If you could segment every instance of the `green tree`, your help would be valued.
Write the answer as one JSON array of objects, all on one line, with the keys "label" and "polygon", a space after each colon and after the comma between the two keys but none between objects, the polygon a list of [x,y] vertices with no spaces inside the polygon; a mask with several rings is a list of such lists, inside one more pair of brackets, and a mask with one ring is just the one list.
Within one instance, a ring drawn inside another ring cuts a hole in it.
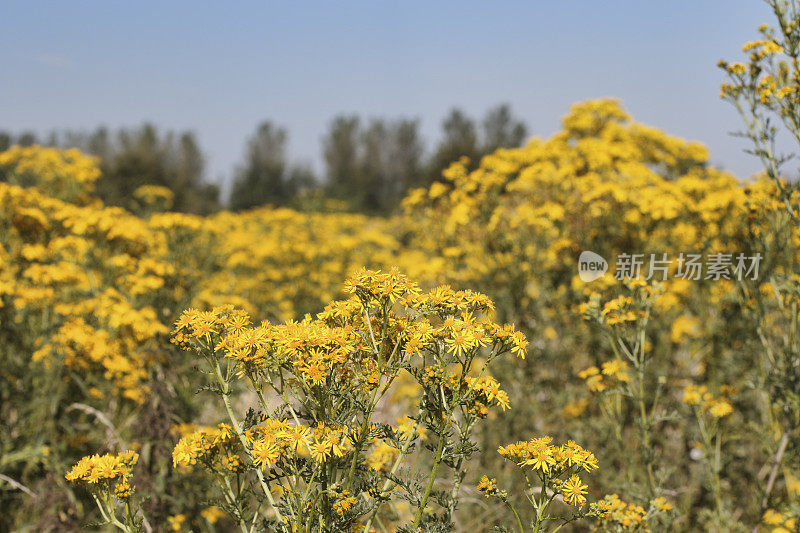
[{"label": "green tree", "polygon": [[469,158],[473,163],[478,159],[480,154],[477,131],[474,120],[466,115],[461,109],[453,108],[442,123],[442,137],[432,157],[428,162],[427,183],[431,183],[440,179],[442,171],[448,167],[451,163],[465,156]]},{"label": "green tree", "polygon": [[482,121],[480,133],[474,120],[458,108],[453,108],[442,123],[442,137],[432,157],[428,162],[425,182],[419,185],[426,185],[441,179],[443,171],[453,162],[465,157],[470,159],[469,169],[476,168],[482,157],[502,147],[507,148],[520,146],[527,135],[527,128],[522,120],[515,118],[509,104],[501,104],[489,110]]},{"label": "green tree", "polygon": [[32,132],[24,132],[16,136],[8,131],[0,131],[0,151],[3,151],[14,145],[29,146],[38,143],[37,136]]},{"label": "green tree", "polygon": [[387,164],[393,177],[391,181],[397,185],[392,194],[396,197],[402,197],[408,189],[418,186],[424,182],[423,168],[424,164],[423,160],[425,148],[419,130],[420,124],[418,119],[398,119],[392,125],[392,131],[393,141]]},{"label": "green tree", "polygon": [[387,170],[388,151],[390,147],[390,133],[384,120],[377,119],[372,121],[365,131],[361,134],[362,156],[355,182],[356,188],[354,192],[361,211],[374,212],[384,211],[391,200],[389,192],[390,180]]},{"label": "green tree", "polygon": [[500,104],[487,112],[482,123],[483,129],[482,153],[486,154],[490,153],[500,148],[504,148],[519,147],[523,142],[527,134],[527,128],[524,122],[515,118],[508,104]]},{"label": "green tree", "polygon": [[203,183],[204,158],[193,134],[189,132],[180,133],[168,132],[162,136],[154,125],[146,124],[139,129],[119,131],[116,143],[109,144],[103,137],[102,131],[92,137],[89,147],[108,151],[101,154],[103,175],[97,186],[101,197],[109,203],[125,205],[129,202],[135,189],[144,184],[153,184],[167,187],[175,194],[174,205],[175,210],[201,213],[211,211],[217,204],[218,188]]},{"label": "green tree", "polygon": [[10,133],[4,131],[0,131],[0,151],[4,151],[8,149],[13,143],[12,141],[12,137]]},{"label": "green tree", "polygon": [[245,209],[265,204],[284,205],[294,199],[301,190],[313,187],[316,181],[310,167],[299,165],[290,166],[287,162],[286,148],[288,137],[286,129],[275,125],[268,121],[259,125],[254,135],[248,142],[245,163],[237,170],[230,200],[231,209]]},{"label": "green tree", "polygon": [[371,120],[365,128],[361,128],[361,121],[355,116],[340,116],[333,121],[324,142],[324,158],[326,163],[327,189],[330,195],[347,201],[355,210],[373,213],[387,213],[396,207],[408,188],[419,184],[423,166],[422,159],[424,148],[420,137],[418,120],[404,119],[389,120],[380,118]]},{"label": "green tree", "polygon": [[33,132],[22,132],[17,138],[14,144],[18,144],[22,146],[30,146],[35,144],[38,142],[37,137]]},{"label": "green tree", "polygon": [[107,204],[133,208],[133,192],[142,185],[159,185],[169,188],[174,194],[173,210],[179,211],[206,214],[218,208],[219,189],[217,185],[208,183],[204,179],[205,158],[193,133],[168,131],[162,135],[153,124],[145,124],[139,128],[121,129],[112,135],[106,127],[100,127],[89,133],[72,131],[52,132],[44,144],[62,147],[75,147],[100,158],[101,177],[97,183],[97,195]]},{"label": "green tree", "polygon": [[359,143],[360,131],[360,122],[358,117],[341,115],[334,118],[330,124],[329,129],[323,140],[323,155],[326,171],[326,188],[329,195],[344,199],[358,190],[355,182],[359,181],[360,165]]}]

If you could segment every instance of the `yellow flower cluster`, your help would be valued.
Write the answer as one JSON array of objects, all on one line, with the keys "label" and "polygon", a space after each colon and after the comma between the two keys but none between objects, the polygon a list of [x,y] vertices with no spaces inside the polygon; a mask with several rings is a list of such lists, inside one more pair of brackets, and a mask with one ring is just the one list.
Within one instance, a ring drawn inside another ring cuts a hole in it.
[{"label": "yellow flower cluster", "polygon": [[629,309],[633,304],[633,299],[628,296],[620,296],[605,303],[600,314],[604,317],[606,323],[610,325],[615,325],[627,322],[634,322],[643,317],[643,312],[640,310]]},{"label": "yellow flower cluster", "polygon": [[335,499],[333,506],[336,513],[340,516],[344,515],[346,512],[356,504],[358,500],[346,489],[338,490],[334,488],[331,492],[331,496]]},{"label": "yellow flower cluster", "polygon": [[577,467],[589,472],[598,468],[598,462],[593,453],[585,450],[573,441],[567,443],[560,446],[551,445],[552,437],[546,436],[501,446],[497,452],[506,459],[514,462],[521,467],[529,466],[554,478],[572,467]]},{"label": "yellow flower cluster", "polygon": [[734,391],[728,387],[724,387],[721,395],[716,397],[710,392],[706,386],[698,385],[689,385],[684,388],[683,399],[684,403],[694,406],[698,406],[702,412],[706,412],[715,418],[722,418],[728,416],[733,413],[733,407],[727,396]]},{"label": "yellow flower cluster", "polygon": [[49,196],[69,201],[78,199],[87,200],[87,194],[93,192],[95,182],[99,179],[98,158],[86,155],[76,149],[64,150],[33,145],[25,147],[21,146],[13,146],[0,154],[0,178],[6,177],[3,181],[22,186],[37,186]]},{"label": "yellow flower cluster", "polygon": [[797,518],[788,513],[782,513],[772,509],[767,509],[764,513],[761,519],[763,523],[769,526],[775,526],[770,529],[771,533],[788,533],[796,530],[798,522]]},{"label": "yellow flower cluster", "polygon": [[636,531],[645,532],[650,531],[647,521],[657,515],[662,515],[671,511],[674,506],[663,497],[657,497],[651,500],[647,509],[640,505],[625,502],[616,494],[611,494],[592,504],[590,508],[593,515],[598,518],[598,528],[608,529],[616,531]]},{"label": "yellow flower cluster", "polygon": [[[588,487],[578,474],[579,471],[590,472],[598,468],[598,462],[594,454],[583,448],[571,440],[560,446],[552,445],[553,438],[546,436],[501,446],[497,451],[505,460],[512,461],[523,470],[526,484],[530,494],[525,494],[535,513],[532,525],[534,530],[543,531],[542,526],[553,521],[564,521],[555,529],[560,529],[563,525],[581,517],[586,516],[583,509],[587,502]],[[495,496],[501,499],[512,511],[517,521],[517,525],[520,531],[524,531],[519,514],[507,497],[507,492],[498,490],[496,480],[483,476],[477,488],[487,496]],[[566,505],[574,507],[573,516],[559,517],[552,514],[550,509],[553,501],[559,494]],[[531,479],[530,473],[538,477],[541,489],[537,494],[533,486],[538,484],[536,478]]]},{"label": "yellow flower cluster", "polygon": [[[277,325],[264,320],[255,326],[247,312],[228,305],[205,310],[188,309],[175,322],[172,341],[207,361],[234,427],[240,427],[228,398],[233,382],[242,377],[254,391],[263,411],[262,422],[245,430],[237,440],[226,427],[222,436],[218,430],[204,429],[184,435],[173,451],[174,465],[200,465],[224,475],[223,457],[245,457],[244,472],[255,473],[264,494],[269,493],[267,476],[274,485],[275,494],[288,506],[292,524],[303,521],[303,513],[319,512],[329,521],[347,529],[390,496],[400,465],[429,431],[434,431],[438,440],[436,461],[456,462],[461,449],[469,451],[469,431],[476,420],[488,416],[488,406],[510,407],[509,396],[486,370],[491,360],[505,353],[524,356],[528,339],[513,327],[492,321],[493,302],[483,294],[441,286],[425,291],[396,269],[384,272],[360,269],[346,281],[344,291],[350,298],[330,303],[322,312]],[[420,411],[415,417],[400,417],[396,427],[375,422],[371,415],[396,379],[417,381],[409,398]],[[464,419],[460,440],[444,445]],[[280,401],[276,409],[267,405],[270,395]],[[575,461],[590,461],[574,449]],[[363,497],[368,506],[355,506]],[[297,489],[300,479],[306,488]]]},{"label": "yellow flower cluster", "polygon": [[114,494],[121,499],[129,499],[133,492],[130,482],[133,467],[138,461],[138,453],[131,451],[127,451],[119,454],[96,455],[84,457],[66,474],[65,478],[71,482],[84,484],[94,491],[108,490],[113,487]]},{"label": "yellow flower cluster", "polygon": [[211,506],[204,509],[199,514],[212,525],[217,523],[221,519],[227,515],[221,508],[215,506]]},{"label": "yellow flower cluster", "polygon": [[[797,96],[800,92],[800,78],[795,55],[796,49],[791,39],[785,39],[796,34],[796,22],[784,19],[782,24],[784,28],[778,33],[766,25],[758,29],[764,38],[748,42],[742,47],[742,51],[748,54],[748,63],[719,61],[718,66],[728,74],[731,83],[723,83],[721,87],[721,97],[736,101],[750,94],[756,96],[759,103],[769,109],[788,118],[792,107],[797,104]],[[787,4],[775,7],[784,11],[790,7],[794,10],[794,6]]]},{"label": "yellow flower cluster", "polygon": [[436,389],[441,387],[441,391],[445,398],[452,398],[457,392],[472,391],[465,405],[469,411],[480,418],[485,418],[488,414],[488,405],[499,405],[503,411],[510,408],[510,400],[507,393],[500,389],[500,385],[492,376],[482,376],[478,378],[467,377],[462,380],[458,372],[448,372],[445,368],[438,366],[427,366],[418,372],[420,382],[424,385]]},{"label": "yellow flower cluster", "polygon": [[503,499],[507,497],[507,492],[499,489],[497,485],[497,478],[489,478],[484,474],[477,485],[477,491],[484,493],[486,497],[495,496],[499,497]]},{"label": "yellow flower cluster", "polygon": [[238,471],[240,464],[238,457],[239,448],[238,439],[229,425],[220,423],[217,428],[203,428],[182,436],[173,449],[173,466],[193,467],[198,461],[210,467],[221,468],[234,472]]},{"label": "yellow flower cluster", "polygon": [[742,48],[742,52],[754,51],[759,54],[766,55],[779,53],[783,53],[783,47],[773,40],[761,39],[763,40],[752,41],[745,43]]},{"label": "yellow flower cluster", "polygon": [[701,330],[699,320],[695,317],[685,315],[681,315],[674,320],[670,332],[670,338],[673,343],[678,344],[688,338],[695,338],[700,334]]},{"label": "yellow flower cluster", "polygon": [[[340,281],[348,272],[364,265],[404,264],[411,273],[428,272],[429,266],[420,252],[409,252],[408,260],[393,235],[394,223],[345,214],[304,214],[285,209],[257,209],[244,214],[221,213],[208,218],[172,213],[155,213],[144,219],[119,208],[104,207],[97,199],[89,198],[92,183],[100,176],[96,160],[77,151],[35,147],[14,147],[0,155],[0,308],[9,307],[13,321],[0,316],[4,327],[20,330],[12,335],[28,342],[38,361],[56,369],[61,365],[77,373],[90,389],[111,392],[141,403],[148,396],[147,371],[156,360],[158,336],[168,331],[164,325],[190,303],[205,311],[224,301],[266,318],[292,319],[331,300],[339,291]],[[146,185],[134,194],[141,201],[167,203],[171,193],[162,187]],[[424,274],[423,279],[434,279],[436,274]]]},{"label": "yellow flower cluster", "polygon": [[302,213],[287,209],[261,208],[237,214],[223,212],[205,219],[213,236],[210,252],[219,258],[220,268],[206,277],[195,299],[195,305],[207,309],[227,302],[274,321],[286,321],[317,310],[340,295],[341,280],[362,267],[383,268],[397,266],[414,279],[435,280],[440,277],[441,261],[429,258],[424,252],[404,248],[396,236],[400,231],[397,221],[370,218],[363,215],[340,213]]},{"label": "yellow flower cluster", "polygon": [[[400,453],[399,449],[382,439],[375,438],[372,442],[372,447],[366,459],[366,463],[372,469],[384,473],[388,471],[390,466],[394,463]],[[422,440],[427,439],[427,429],[414,424],[414,421],[407,417],[397,418],[396,432],[402,442],[410,442],[418,437]]]},{"label": "yellow flower cluster", "polygon": [[[575,257],[583,250],[593,250],[608,258],[610,252],[639,252],[695,249],[701,227],[712,250],[719,248],[742,232],[740,214],[745,202],[744,190],[733,177],[705,165],[708,154],[702,146],[671,137],[657,130],[633,122],[615,100],[601,100],[574,105],[563,121],[564,129],[547,140],[534,139],[525,147],[500,150],[482,159],[476,170],[468,171],[465,162],[455,163],[445,174],[446,181],[411,193],[405,201],[406,223],[413,231],[414,245],[430,251],[430,255],[447,258],[452,270],[449,275],[462,282],[496,284],[499,279],[507,280],[501,285],[523,291],[515,296],[523,309],[536,304],[536,296],[550,289],[559,297],[570,296],[549,284],[560,275],[575,276]],[[545,278],[534,275],[540,271],[554,274]],[[616,243],[625,243],[626,249],[617,248]]]},{"label": "yellow flower cluster", "polygon": [[619,359],[616,359],[602,363],[600,370],[595,366],[588,367],[578,373],[578,377],[584,380],[590,391],[595,392],[602,392],[608,390],[616,390],[622,383],[626,383],[630,381],[629,367],[627,362]]},{"label": "yellow flower cluster", "polygon": [[314,442],[311,446],[311,454],[314,459],[320,463],[325,463],[330,456],[341,457],[352,449],[353,443],[349,428],[327,426],[322,423],[314,427]]},{"label": "yellow flower cluster", "polygon": [[476,393],[476,405],[480,411],[480,416],[483,417],[487,415],[486,405],[492,403],[500,406],[504,410],[510,408],[510,400],[507,393],[500,389],[500,385],[493,377],[487,376],[482,376],[479,378],[466,378],[466,383],[467,387]]},{"label": "yellow flower cluster", "polygon": [[151,207],[158,211],[165,211],[172,207],[174,197],[174,193],[169,189],[165,187],[156,185],[143,185],[134,190],[133,197],[146,207]]},{"label": "yellow flower cluster", "polygon": [[[523,357],[527,343],[525,336],[510,325],[500,325],[485,317],[479,318],[476,313],[491,309],[492,303],[485,295],[468,291],[455,291],[448,287],[439,287],[423,294],[417,285],[395,271],[388,273],[363,271],[348,280],[345,290],[355,295],[349,299],[331,304],[315,319],[307,315],[302,321],[275,325],[265,322],[253,328],[248,313],[228,306],[217,307],[209,311],[186,310],[175,324],[173,342],[185,348],[196,346],[210,347],[251,369],[287,368],[311,387],[350,388],[355,378],[368,390],[375,387],[384,366],[400,358],[436,353],[443,347],[455,358],[488,347],[497,347]],[[391,317],[387,331],[397,338],[397,345],[383,362],[372,357],[377,326],[376,318],[364,318],[370,313],[385,313],[393,300],[413,312],[416,320],[411,320],[410,315]],[[444,380],[452,390],[460,390],[465,387],[474,391],[475,401],[484,405],[492,403],[508,408],[509,400],[496,381],[487,376],[459,381],[454,374]],[[430,369],[418,375],[420,379],[433,379]],[[444,377],[444,369],[440,369],[439,379]]]},{"label": "yellow flower cluster", "polygon": [[595,504],[600,523],[606,525],[615,525],[620,526],[628,531],[646,530],[645,519],[647,512],[643,507],[632,503],[627,503],[621,500],[617,494],[611,494],[606,496]]},{"label": "yellow flower cluster", "polygon": [[112,383],[114,391],[140,403],[148,392],[145,381],[159,335],[167,332],[154,306],[160,297],[162,306],[178,299],[168,294],[166,279],[176,280],[176,269],[167,260],[167,239],[165,233],[150,229],[146,222],[117,208],[104,208],[93,205],[79,206],[46,196],[35,188],[25,189],[0,182],[0,294],[0,308],[6,307],[14,319],[3,322],[2,327],[17,331],[17,338],[30,344],[34,362],[40,361],[47,365],[61,365],[70,370],[79,370],[87,385],[109,390],[104,383]]},{"label": "yellow flower cluster", "polygon": [[169,526],[170,530],[177,532],[181,531],[185,522],[188,520],[185,514],[178,514],[167,517],[167,522]]},{"label": "yellow flower cluster", "polygon": [[[291,461],[310,457],[323,464],[330,456],[341,457],[352,449],[351,428],[326,426],[323,422],[312,429],[292,422],[269,419],[262,424],[248,429],[244,433],[250,452],[253,465],[266,471],[283,461]],[[183,436],[173,449],[173,466],[190,467],[200,463],[209,469],[234,473],[243,471],[245,467],[240,455],[244,453],[240,440],[230,425],[220,423],[217,428],[203,428]]]}]

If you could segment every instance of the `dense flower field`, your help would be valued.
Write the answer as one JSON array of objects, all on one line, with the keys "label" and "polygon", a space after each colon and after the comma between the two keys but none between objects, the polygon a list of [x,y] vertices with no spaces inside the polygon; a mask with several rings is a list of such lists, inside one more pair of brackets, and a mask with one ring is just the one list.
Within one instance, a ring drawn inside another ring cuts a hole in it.
[{"label": "dense flower field", "polygon": [[[797,531],[800,526],[800,230],[800,196],[773,151],[776,123],[800,142],[800,41],[796,8],[775,1],[777,29],[762,27],[763,39],[745,46],[749,63],[720,63],[731,79],[721,91],[738,109],[766,173],[746,183],[710,165],[705,147],[635,122],[615,99],[574,104],[557,133],[515,149],[501,149],[478,162],[456,161],[432,187],[411,191],[397,216],[386,219],[346,213],[309,213],[271,207],[201,217],[169,212],[171,191],[147,185],[136,191],[137,212],[105,206],[93,195],[98,161],[75,150],[16,146],[0,154],[0,513],[0,530],[74,531],[92,524],[129,531],[483,531],[494,527],[511,531]],[[609,260],[609,271],[588,282],[579,275],[578,256],[587,250]],[[726,260],[729,268],[686,273],[688,256]],[[646,259],[640,275],[614,276],[634,253]],[[757,270],[737,265],[737,257],[758,258]]]}]

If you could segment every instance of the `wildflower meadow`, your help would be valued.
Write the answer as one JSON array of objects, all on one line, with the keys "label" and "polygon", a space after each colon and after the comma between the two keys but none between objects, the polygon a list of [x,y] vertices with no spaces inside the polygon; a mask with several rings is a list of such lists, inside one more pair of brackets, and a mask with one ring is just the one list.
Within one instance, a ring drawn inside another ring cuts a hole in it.
[{"label": "wildflower meadow", "polygon": [[[792,157],[800,154],[800,6],[795,2],[768,0],[774,19],[719,65],[720,96],[741,119],[741,133],[764,172],[745,180],[711,164],[706,147],[635,121],[620,100],[606,98],[576,103],[565,112],[558,133],[475,158],[456,157],[430,186],[410,188],[392,215],[349,212],[336,200],[316,199],[315,207],[269,206],[204,214],[171,211],[176,193],[160,184],[136,187],[126,207],[104,203],[97,190],[103,174],[99,158],[77,149],[18,144],[0,153],[0,531],[401,532],[709,531],[800,532],[800,194]],[[793,153],[778,151],[777,138],[788,139]]]}]

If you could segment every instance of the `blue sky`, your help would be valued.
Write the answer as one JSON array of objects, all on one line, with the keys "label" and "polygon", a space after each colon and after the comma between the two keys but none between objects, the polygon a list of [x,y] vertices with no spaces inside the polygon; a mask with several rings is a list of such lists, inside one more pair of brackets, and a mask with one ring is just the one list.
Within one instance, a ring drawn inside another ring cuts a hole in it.
[{"label": "blue sky", "polygon": [[619,97],[638,121],[665,129],[669,133],[704,142],[710,147],[713,162],[745,177],[759,168],[754,158],[741,152],[746,143],[727,134],[741,127],[734,109],[717,98],[722,75],[715,66],[719,58],[738,59],[742,43],[755,37],[758,24],[770,21],[767,6],[758,0],[674,0],[669,2],[605,0],[502,2],[473,1],[449,2],[394,1],[342,2],[117,2],[101,1],[51,2],[3,0],[0,5],[0,129],[46,131],[56,128],[91,129],[100,124],[115,128],[150,121],[166,128],[195,130],[208,157],[208,178],[227,176],[242,156],[245,139],[262,119],[270,119],[289,128],[291,157],[319,166],[320,140],[330,119],[339,112],[357,113],[365,117],[419,117],[425,137],[432,144],[438,137],[440,119],[455,105],[478,117],[492,105],[507,101],[528,124],[531,134],[546,136],[558,129],[559,120],[572,102],[606,96]]}]

